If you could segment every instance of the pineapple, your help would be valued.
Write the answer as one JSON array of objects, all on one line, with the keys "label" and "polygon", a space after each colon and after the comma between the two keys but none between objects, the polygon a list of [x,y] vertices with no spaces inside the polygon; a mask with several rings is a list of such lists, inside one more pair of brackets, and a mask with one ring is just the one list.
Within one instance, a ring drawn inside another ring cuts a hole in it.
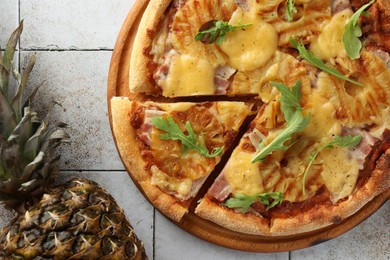
[{"label": "pineapple", "polygon": [[[51,187],[58,172],[57,162],[60,158],[55,155],[55,150],[60,144],[69,142],[69,137],[65,130],[66,124],[60,123],[55,126],[50,126],[46,120],[40,120],[30,105],[37,90],[33,91],[23,104],[23,98],[28,77],[35,63],[35,55],[32,56],[26,69],[21,76],[15,69],[12,62],[16,46],[23,28],[23,22],[11,36],[6,47],[4,54],[0,53],[0,200],[5,207],[17,211],[18,215],[9,226],[2,229],[0,233],[0,259],[147,259],[143,246],[136,236],[131,225],[127,220],[122,210],[108,193],[96,183],[85,179],[76,179],[57,187]],[[10,88],[10,76],[11,72],[17,82],[17,87],[13,94]]]}]

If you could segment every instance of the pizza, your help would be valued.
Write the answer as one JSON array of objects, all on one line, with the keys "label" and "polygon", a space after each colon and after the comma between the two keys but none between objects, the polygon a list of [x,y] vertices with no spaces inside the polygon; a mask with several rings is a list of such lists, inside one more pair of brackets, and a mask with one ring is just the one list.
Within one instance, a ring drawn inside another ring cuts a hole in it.
[{"label": "pizza", "polygon": [[206,102],[200,103],[182,102],[174,103],[140,102],[118,97],[112,100],[113,128],[116,136],[119,150],[123,151],[122,157],[130,166],[133,176],[147,196],[157,208],[178,222],[187,211],[191,201],[207,178],[232,144],[247,116],[251,114],[251,107],[242,102]]},{"label": "pizza", "polygon": [[233,231],[254,235],[281,236],[308,232],[341,222],[358,211],[375,197],[390,190],[390,3],[385,0],[368,1],[346,0],[321,1],[317,0],[150,0],[141,21],[133,45],[129,71],[130,97],[115,97],[111,101],[113,131],[120,155],[135,181],[152,204],[170,218],[179,222],[189,212]]}]

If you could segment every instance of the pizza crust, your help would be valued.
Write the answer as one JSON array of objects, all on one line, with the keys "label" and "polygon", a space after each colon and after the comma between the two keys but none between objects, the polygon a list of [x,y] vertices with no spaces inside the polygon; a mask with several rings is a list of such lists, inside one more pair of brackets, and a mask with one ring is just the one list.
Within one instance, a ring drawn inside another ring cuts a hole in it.
[{"label": "pizza crust", "polygon": [[129,122],[129,114],[132,108],[131,101],[127,98],[115,97],[111,99],[112,119],[112,129],[120,156],[126,168],[130,172],[133,179],[139,186],[148,199],[157,209],[170,218],[178,222],[179,222],[188,210],[189,202],[180,203],[172,196],[163,192],[157,187],[151,184],[151,177],[145,169],[146,165],[141,156],[136,139],[136,135],[135,131],[131,126]]},{"label": "pizza crust", "polygon": [[233,210],[222,206],[218,203],[214,202],[208,197],[204,197],[194,212],[201,217],[212,221],[223,227],[242,233],[257,235],[282,236],[294,235],[302,233],[314,231],[334,224],[339,224],[345,219],[357,212],[375,197],[390,188],[390,148],[381,157],[378,161],[376,169],[372,173],[368,181],[346,200],[341,202],[336,205],[322,204],[314,206],[313,208],[301,214],[292,216],[291,218],[273,218],[269,224],[263,217],[250,213],[237,213]]},{"label": "pizza crust", "polygon": [[234,210],[223,207],[206,196],[201,201],[197,207],[195,211],[196,214],[203,218],[211,221],[219,225],[234,231],[255,235],[262,235],[269,236],[270,234],[269,221],[259,216],[252,214],[244,214],[235,212]]},{"label": "pizza crust", "polygon": [[135,93],[142,93],[156,95],[156,90],[157,86],[153,86],[150,82],[151,74],[153,74],[148,67],[153,62],[151,57],[147,56],[145,52],[149,52],[148,48],[151,48],[154,33],[160,21],[160,19],[171,2],[171,0],[151,0],[148,5],[143,15],[134,41],[130,64],[129,76],[130,74],[129,84],[130,92]]}]

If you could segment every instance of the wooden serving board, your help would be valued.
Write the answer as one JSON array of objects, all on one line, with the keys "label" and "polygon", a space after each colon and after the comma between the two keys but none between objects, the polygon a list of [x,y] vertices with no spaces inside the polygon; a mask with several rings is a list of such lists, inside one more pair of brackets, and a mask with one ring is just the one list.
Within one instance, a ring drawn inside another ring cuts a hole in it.
[{"label": "wooden serving board", "polygon": [[[291,236],[273,237],[249,235],[231,231],[199,217],[191,210],[183,219],[180,223],[172,222],[181,228],[202,239],[221,246],[244,251],[259,252],[281,252],[299,249],[315,245],[336,237],[346,232],[354,227],[367,218],[383,205],[390,197],[390,189],[376,197],[359,211],[339,224],[335,224],[315,231]],[[111,62],[108,78],[108,90],[107,94],[110,125],[112,129],[111,98],[115,96],[120,96],[131,97],[128,86],[130,57],[133,43],[140,21],[148,3],[148,0],[137,0],[127,17],[119,34],[114,50]],[[130,176],[134,179],[128,165],[124,164]],[[118,150],[121,157],[122,157],[122,151]],[[114,135],[115,143],[118,138]],[[142,189],[138,189],[143,193]]]}]

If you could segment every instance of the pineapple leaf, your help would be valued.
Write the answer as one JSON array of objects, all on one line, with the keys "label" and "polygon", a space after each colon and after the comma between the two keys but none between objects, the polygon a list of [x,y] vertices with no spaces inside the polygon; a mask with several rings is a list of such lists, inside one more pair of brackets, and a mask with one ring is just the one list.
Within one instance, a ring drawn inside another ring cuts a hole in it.
[{"label": "pineapple leaf", "polygon": [[[3,92],[0,89],[0,135],[7,139],[11,134],[13,130],[17,124],[16,118],[14,112],[12,108],[9,104],[7,99]],[[1,74],[0,77],[1,79]]]},{"label": "pineapple leaf", "polygon": [[21,21],[18,28],[14,31],[9,39],[5,50],[4,55],[2,58],[2,66],[0,66],[0,86],[3,91],[4,95],[6,96],[7,100],[9,100],[8,91],[8,86],[9,76],[16,47],[23,29],[23,21]]},{"label": "pineapple leaf", "polygon": [[32,134],[33,130],[33,118],[36,117],[36,113],[30,111],[29,107],[28,106],[25,110],[23,118],[21,120],[12,133],[8,139],[8,141],[10,141],[14,139],[18,142],[20,149],[20,151],[23,151],[25,144]]},{"label": "pineapple leaf", "polygon": [[8,71],[10,70],[11,66],[11,62],[13,61],[14,55],[16,48],[16,46],[18,42],[23,29],[23,21],[21,21],[18,28],[14,31],[8,41],[3,58],[3,64]]},{"label": "pineapple leaf", "polygon": [[19,75],[17,90],[12,102],[12,105],[18,119],[23,117],[22,116],[22,110],[23,108],[22,103],[23,95],[26,85],[29,76],[33,68],[36,61],[36,57],[35,54],[31,56],[29,63],[27,67],[24,71],[22,76],[20,77]]},{"label": "pineapple leaf", "polygon": [[43,162],[44,162],[45,157],[45,153],[41,151],[38,154],[34,159],[34,160],[27,165],[24,169],[21,177],[20,178],[22,182],[26,182],[32,179],[31,177],[35,170],[36,170],[41,167]]},{"label": "pineapple leaf", "polygon": [[23,156],[29,161],[31,161],[36,157],[40,147],[39,146],[39,140],[42,135],[43,134],[44,134],[47,129],[46,123],[43,121],[42,123],[34,134],[34,135],[30,137],[30,138],[26,143],[24,147]]},{"label": "pineapple leaf", "polygon": [[30,94],[26,101],[24,102],[23,107],[25,107],[30,106],[30,105],[33,101],[34,98],[36,94],[40,88],[44,83],[43,81],[43,83],[34,89]]}]

